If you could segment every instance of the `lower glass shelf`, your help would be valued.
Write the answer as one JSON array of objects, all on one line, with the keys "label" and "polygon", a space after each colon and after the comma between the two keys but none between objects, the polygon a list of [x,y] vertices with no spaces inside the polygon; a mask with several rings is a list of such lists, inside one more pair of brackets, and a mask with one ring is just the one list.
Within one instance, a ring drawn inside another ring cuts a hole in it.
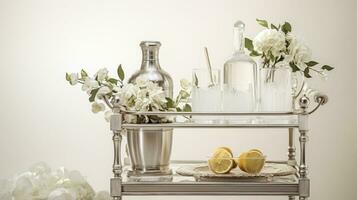
[{"label": "lower glass shelf", "polygon": [[282,176],[277,176],[268,181],[255,180],[241,182],[235,181],[220,182],[196,181],[194,177],[190,176],[182,176],[175,173],[176,169],[183,165],[188,165],[188,163],[182,163],[180,164],[172,164],[173,174],[171,179],[160,179],[160,177],[155,181],[148,179],[141,179],[127,177],[127,169],[124,170],[122,182],[121,184],[119,178],[113,178],[111,181],[112,194],[118,192],[122,195],[139,195],[137,196],[146,195],[268,195],[299,196],[299,181],[296,175]]}]

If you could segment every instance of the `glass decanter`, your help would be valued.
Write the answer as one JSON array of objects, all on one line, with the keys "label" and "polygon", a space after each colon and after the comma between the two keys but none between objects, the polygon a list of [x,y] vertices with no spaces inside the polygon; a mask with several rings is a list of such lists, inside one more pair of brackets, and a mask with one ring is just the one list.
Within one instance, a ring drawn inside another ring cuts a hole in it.
[{"label": "glass decanter", "polygon": [[256,110],[257,104],[257,64],[250,56],[245,54],[244,47],[244,34],[245,24],[241,21],[237,21],[234,25],[234,52],[232,56],[225,62],[224,67],[224,74],[223,107],[223,111],[228,112],[252,112]]}]

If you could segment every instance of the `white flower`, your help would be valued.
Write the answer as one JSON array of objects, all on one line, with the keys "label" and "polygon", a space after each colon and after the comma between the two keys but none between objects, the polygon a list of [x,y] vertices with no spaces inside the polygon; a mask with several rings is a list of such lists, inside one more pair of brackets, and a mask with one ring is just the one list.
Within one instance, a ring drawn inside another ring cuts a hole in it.
[{"label": "white flower", "polygon": [[26,172],[20,175],[15,178],[15,187],[13,191],[13,195],[15,199],[16,200],[23,200],[32,199],[32,197],[33,185],[31,181],[33,174],[30,172]]},{"label": "white flower", "polygon": [[104,86],[100,88],[99,89],[96,95],[98,99],[102,99],[102,97],[111,92],[112,92],[110,88],[106,86]]},{"label": "white flower", "polygon": [[[52,173],[51,169],[44,163],[39,163],[34,165],[26,172],[14,177],[14,181],[5,184],[0,180],[0,200],[29,200],[33,199],[40,200],[84,200],[93,199],[95,195],[94,191],[81,174],[77,171],[69,171],[62,167]],[[12,186],[12,182],[15,184]]]},{"label": "white flower", "polygon": [[290,34],[287,35],[287,39],[289,42],[290,43],[288,47],[288,55],[286,56],[286,60],[289,62],[293,61],[298,67],[302,68],[302,69],[306,67],[306,64],[304,63],[311,61],[311,51],[309,47],[304,43],[298,40],[295,36],[290,33]]},{"label": "white flower", "polygon": [[82,90],[85,91],[90,92],[90,91],[99,87],[99,83],[95,80],[88,77],[86,77],[83,85],[82,86]]},{"label": "white flower", "polygon": [[129,83],[130,84],[125,85],[121,88],[120,89],[115,95],[119,97],[121,105],[127,106],[131,107],[133,103],[132,101],[135,99],[140,90],[141,89],[137,86],[133,84]]},{"label": "white flower", "polygon": [[110,122],[110,119],[113,113],[112,110],[109,110],[105,112],[104,117],[105,115],[105,120],[108,122]]},{"label": "white flower", "polygon": [[180,81],[180,85],[183,90],[189,90],[191,85],[190,81],[189,81],[186,79],[181,79]]},{"label": "white flower", "polygon": [[71,192],[67,189],[63,188],[59,188],[55,190],[50,193],[48,197],[48,200],[74,200],[76,199]]},{"label": "white flower", "polygon": [[99,191],[96,195],[94,199],[95,200],[111,200],[111,198],[110,194],[106,191]]},{"label": "white flower", "polygon": [[140,76],[136,78],[135,81],[135,85],[137,85],[139,87],[146,87],[150,81],[146,78],[144,76]]},{"label": "white flower", "polygon": [[97,113],[101,111],[104,111],[105,109],[105,105],[103,103],[99,103],[95,102],[92,104],[92,111],[93,113]]},{"label": "white flower", "polygon": [[276,29],[265,29],[262,31],[254,38],[253,43],[255,50],[266,55],[269,55],[269,51],[275,57],[279,57],[286,48],[285,38],[285,34],[283,32],[275,30]]},{"label": "white flower", "polygon": [[100,82],[105,81],[108,76],[108,70],[105,68],[103,68],[99,70],[95,75],[96,78],[97,76],[97,80]]},{"label": "white flower", "polygon": [[138,98],[137,100],[136,98],[135,107],[136,111],[148,111],[148,107],[152,102],[147,98],[142,99]]},{"label": "white flower", "polygon": [[69,76],[69,81],[71,85],[74,85],[78,83],[78,74],[76,73],[71,73]]}]

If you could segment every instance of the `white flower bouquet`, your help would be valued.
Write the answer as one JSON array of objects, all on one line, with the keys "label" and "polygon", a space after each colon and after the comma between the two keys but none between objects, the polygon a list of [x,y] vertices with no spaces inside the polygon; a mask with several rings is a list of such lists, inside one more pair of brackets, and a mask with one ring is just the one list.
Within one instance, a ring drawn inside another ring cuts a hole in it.
[{"label": "white flower bouquet", "polygon": [[250,56],[259,56],[262,60],[262,68],[274,68],[288,64],[291,68],[293,72],[301,72],[307,79],[312,77],[310,73],[312,71],[323,76],[326,76],[326,71],[330,71],[335,68],[328,65],[322,65],[321,67],[317,67],[319,63],[311,59],[311,51],[309,47],[295,36],[292,32],[292,28],[290,23],[286,22],[277,26],[273,24],[269,24],[266,20],[257,19],[258,24],[259,24],[265,28],[252,40],[248,38],[245,38],[245,46],[250,52]]},{"label": "white flower bouquet", "polygon": [[105,191],[101,191],[96,194],[92,188],[78,170],[70,171],[63,167],[57,169],[52,171],[48,165],[44,163],[39,163],[32,166],[26,171],[15,176],[9,180],[0,180],[0,199],[3,200],[111,200],[109,193]]},{"label": "white flower bouquet", "polygon": [[[106,68],[101,69],[91,78],[85,70],[81,70],[81,74],[75,73],[66,73],[66,79],[71,85],[82,84],[82,90],[86,92],[89,96],[89,100],[92,104],[92,113],[98,113],[104,111],[106,120],[109,121],[112,111],[110,110],[106,111],[106,106],[102,101],[104,97],[109,102],[119,101],[121,108],[126,111],[139,111],[143,112],[148,111],[191,111],[191,106],[187,103],[190,96],[190,83],[186,80],[181,80],[181,89],[177,97],[173,99],[166,97],[163,88],[156,83],[141,77],[137,78],[135,83],[124,83],[125,74],[121,64],[117,69],[117,78],[110,77]],[[124,120],[129,123],[167,123],[173,120],[166,117],[156,116],[141,116],[126,114]]]}]

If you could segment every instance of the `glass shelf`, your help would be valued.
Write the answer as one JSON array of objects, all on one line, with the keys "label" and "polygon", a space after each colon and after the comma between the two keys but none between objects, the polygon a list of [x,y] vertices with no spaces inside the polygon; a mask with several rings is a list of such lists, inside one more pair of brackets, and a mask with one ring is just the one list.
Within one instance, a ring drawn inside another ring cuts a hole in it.
[{"label": "glass shelf", "polygon": [[[174,172],[171,179],[160,179],[165,181],[142,181],[135,179],[127,178],[128,168],[124,168],[123,179],[121,185],[121,191],[122,195],[285,195],[294,196],[299,195],[299,182],[296,175],[274,177],[270,181],[264,182],[251,180],[253,181],[235,182],[231,181],[227,182],[214,182],[202,181],[200,182],[196,181],[194,177],[190,176],[182,176],[175,173],[176,169],[185,165],[190,165],[199,164],[200,162],[191,163],[187,162],[182,162],[172,163],[171,166]],[[116,186],[115,182],[120,180],[117,178],[112,178],[112,185]],[[111,188],[115,190],[116,188]]]}]

